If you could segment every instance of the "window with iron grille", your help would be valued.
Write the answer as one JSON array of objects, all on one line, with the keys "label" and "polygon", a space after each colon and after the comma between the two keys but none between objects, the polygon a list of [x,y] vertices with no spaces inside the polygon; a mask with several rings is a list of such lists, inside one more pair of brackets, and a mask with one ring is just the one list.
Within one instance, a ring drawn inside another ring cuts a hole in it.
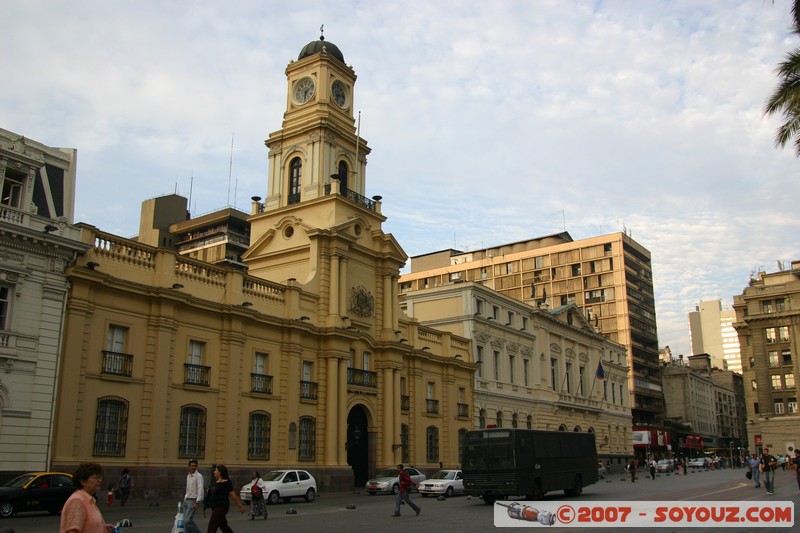
[{"label": "window with iron grille", "polygon": [[204,407],[197,405],[186,405],[181,408],[181,416],[179,440],[179,451],[178,456],[181,458],[195,458],[200,459],[204,458],[205,433],[206,429],[206,411]]},{"label": "window with iron grille", "polygon": [[315,459],[315,419],[312,417],[300,417],[300,437],[298,454],[298,458],[302,460],[311,460]]},{"label": "window with iron grille", "polygon": [[437,427],[433,426],[429,426],[426,430],[426,441],[427,445],[426,448],[427,453],[426,454],[427,462],[434,463],[439,461],[439,431]]},{"label": "window with iron grille", "polygon": [[269,413],[262,411],[250,413],[248,445],[248,459],[256,459],[269,460],[270,456],[270,445],[271,417]]},{"label": "window with iron grille", "polygon": [[125,456],[128,413],[129,402],[121,397],[109,396],[98,399],[93,456],[120,457]]},{"label": "window with iron grille", "polygon": [[401,424],[400,441],[402,446],[401,459],[404,464],[410,462],[409,443],[409,426],[406,424]]}]

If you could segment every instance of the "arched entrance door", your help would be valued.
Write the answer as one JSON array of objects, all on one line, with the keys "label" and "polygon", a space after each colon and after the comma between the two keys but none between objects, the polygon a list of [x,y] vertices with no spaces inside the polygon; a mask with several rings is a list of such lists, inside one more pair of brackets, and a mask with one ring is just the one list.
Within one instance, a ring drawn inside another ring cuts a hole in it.
[{"label": "arched entrance door", "polygon": [[368,423],[367,414],[363,406],[357,405],[350,410],[347,420],[347,463],[352,466],[354,477],[354,487],[364,486],[368,479],[369,450],[368,445]]}]

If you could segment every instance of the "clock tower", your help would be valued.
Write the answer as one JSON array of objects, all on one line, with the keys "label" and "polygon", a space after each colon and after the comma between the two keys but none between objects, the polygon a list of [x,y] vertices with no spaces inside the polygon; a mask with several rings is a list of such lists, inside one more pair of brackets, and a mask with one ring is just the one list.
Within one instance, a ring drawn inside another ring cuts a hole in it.
[{"label": "clock tower", "polygon": [[253,197],[250,249],[242,256],[248,264],[248,274],[280,283],[292,280],[320,298],[318,323],[339,327],[345,319],[374,333],[397,329],[399,310],[396,281],[407,256],[393,237],[382,232],[381,197],[366,198],[366,159],[370,150],[356,130],[354,114],[354,87],[357,76],[338,47],[322,37],[307,44],[286,68],[287,86],[286,108],[281,129],[270,134],[265,143],[269,150],[268,184],[266,198]]}]

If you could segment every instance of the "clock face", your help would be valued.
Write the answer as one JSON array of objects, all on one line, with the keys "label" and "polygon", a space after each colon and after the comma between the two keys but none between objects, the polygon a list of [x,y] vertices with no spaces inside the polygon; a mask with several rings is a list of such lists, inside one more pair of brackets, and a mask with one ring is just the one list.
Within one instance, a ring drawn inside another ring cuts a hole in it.
[{"label": "clock face", "polygon": [[294,89],[294,99],[299,104],[303,104],[310,100],[314,93],[315,89],[315,82],[310,78],[306,77],[297,82]]},{"label": "clock face", "polygon": [[333,82],[331,91],[334,102],[340,107],[344,108],[347,100],[346,95],[346,89],[343,83],[337,80]]}]

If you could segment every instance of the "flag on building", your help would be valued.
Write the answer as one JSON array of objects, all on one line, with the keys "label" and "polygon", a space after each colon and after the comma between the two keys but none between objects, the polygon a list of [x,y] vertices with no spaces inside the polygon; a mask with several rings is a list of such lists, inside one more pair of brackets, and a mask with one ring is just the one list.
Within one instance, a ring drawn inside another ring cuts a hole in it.
[{"label": "flag on building", "polygon": [[602,365],[602,361],[600,361],[599,360],[597,369],[596,374],[597,379],[601,380],[605,378],[605,374],[604,369]]}]

